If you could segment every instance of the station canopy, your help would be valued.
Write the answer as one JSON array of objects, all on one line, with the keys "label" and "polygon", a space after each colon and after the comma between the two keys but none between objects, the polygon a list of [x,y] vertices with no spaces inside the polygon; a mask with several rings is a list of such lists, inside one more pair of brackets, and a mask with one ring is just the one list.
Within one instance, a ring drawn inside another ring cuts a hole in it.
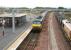
[{"label": "station canopy", "polygon": [[[5,13],[7,14],[0,14],[0,17],[13,17],[13,14],[9,14]],[[19,14],[15,14],[15,17],[19,17],[27,15],[28,14],[21,13]]]}]

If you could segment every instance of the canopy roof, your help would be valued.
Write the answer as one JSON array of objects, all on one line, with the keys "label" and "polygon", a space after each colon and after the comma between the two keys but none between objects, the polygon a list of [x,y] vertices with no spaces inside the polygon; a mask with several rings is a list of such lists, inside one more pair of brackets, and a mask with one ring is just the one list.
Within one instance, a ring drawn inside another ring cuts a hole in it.
[{"label": "canopy roof", "polygon": [[[13,15],[11,14],[0,14],[0,17],[13,17]],[[22,13],[20,14],[15,14],[15,17],[19,17],[27,15],[23,13]]]}]

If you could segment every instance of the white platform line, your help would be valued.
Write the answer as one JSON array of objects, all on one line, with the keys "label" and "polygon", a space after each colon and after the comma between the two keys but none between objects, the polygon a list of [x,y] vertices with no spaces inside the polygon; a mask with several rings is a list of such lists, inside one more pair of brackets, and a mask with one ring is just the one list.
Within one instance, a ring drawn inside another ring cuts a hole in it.
[{"label": "white platform line", "polygon": [[15,42],[14,42],[9,46],[4,48],[4,50],[16,50],[17,48],[20,44],[26,37],[29,33],[31,31],[32,27],[29,27],[24,33],[23,31],[21,36],[18,36],[20,37],[16,39]]}]

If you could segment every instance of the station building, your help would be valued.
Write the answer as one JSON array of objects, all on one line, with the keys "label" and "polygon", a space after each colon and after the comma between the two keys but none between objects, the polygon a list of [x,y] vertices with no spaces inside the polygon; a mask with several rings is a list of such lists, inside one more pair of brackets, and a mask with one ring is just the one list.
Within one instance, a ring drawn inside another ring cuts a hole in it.
[{"label": "station building", "polygon": [[[23,13],[19,14],[15,14],[14,16],[14,20],[15,26],[19,26],[25,24],[23,23],[27,22],[26,17],[27,14],[21,14]],[[5,26],[12,26],[12,21],[13,15],[11,14],[1,14],[0,17],[0,26],[2,26],[2,21],[5,20]]]}]

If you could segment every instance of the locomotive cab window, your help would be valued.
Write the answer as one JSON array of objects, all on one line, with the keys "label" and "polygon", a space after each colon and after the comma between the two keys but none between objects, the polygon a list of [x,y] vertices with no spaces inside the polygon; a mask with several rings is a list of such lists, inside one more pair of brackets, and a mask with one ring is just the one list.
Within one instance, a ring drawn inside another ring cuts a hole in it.
[{"label": "locomotive cab window", "polygon": [[34,21],[33,24],[41,24],[41,22],[39,21]]}]

